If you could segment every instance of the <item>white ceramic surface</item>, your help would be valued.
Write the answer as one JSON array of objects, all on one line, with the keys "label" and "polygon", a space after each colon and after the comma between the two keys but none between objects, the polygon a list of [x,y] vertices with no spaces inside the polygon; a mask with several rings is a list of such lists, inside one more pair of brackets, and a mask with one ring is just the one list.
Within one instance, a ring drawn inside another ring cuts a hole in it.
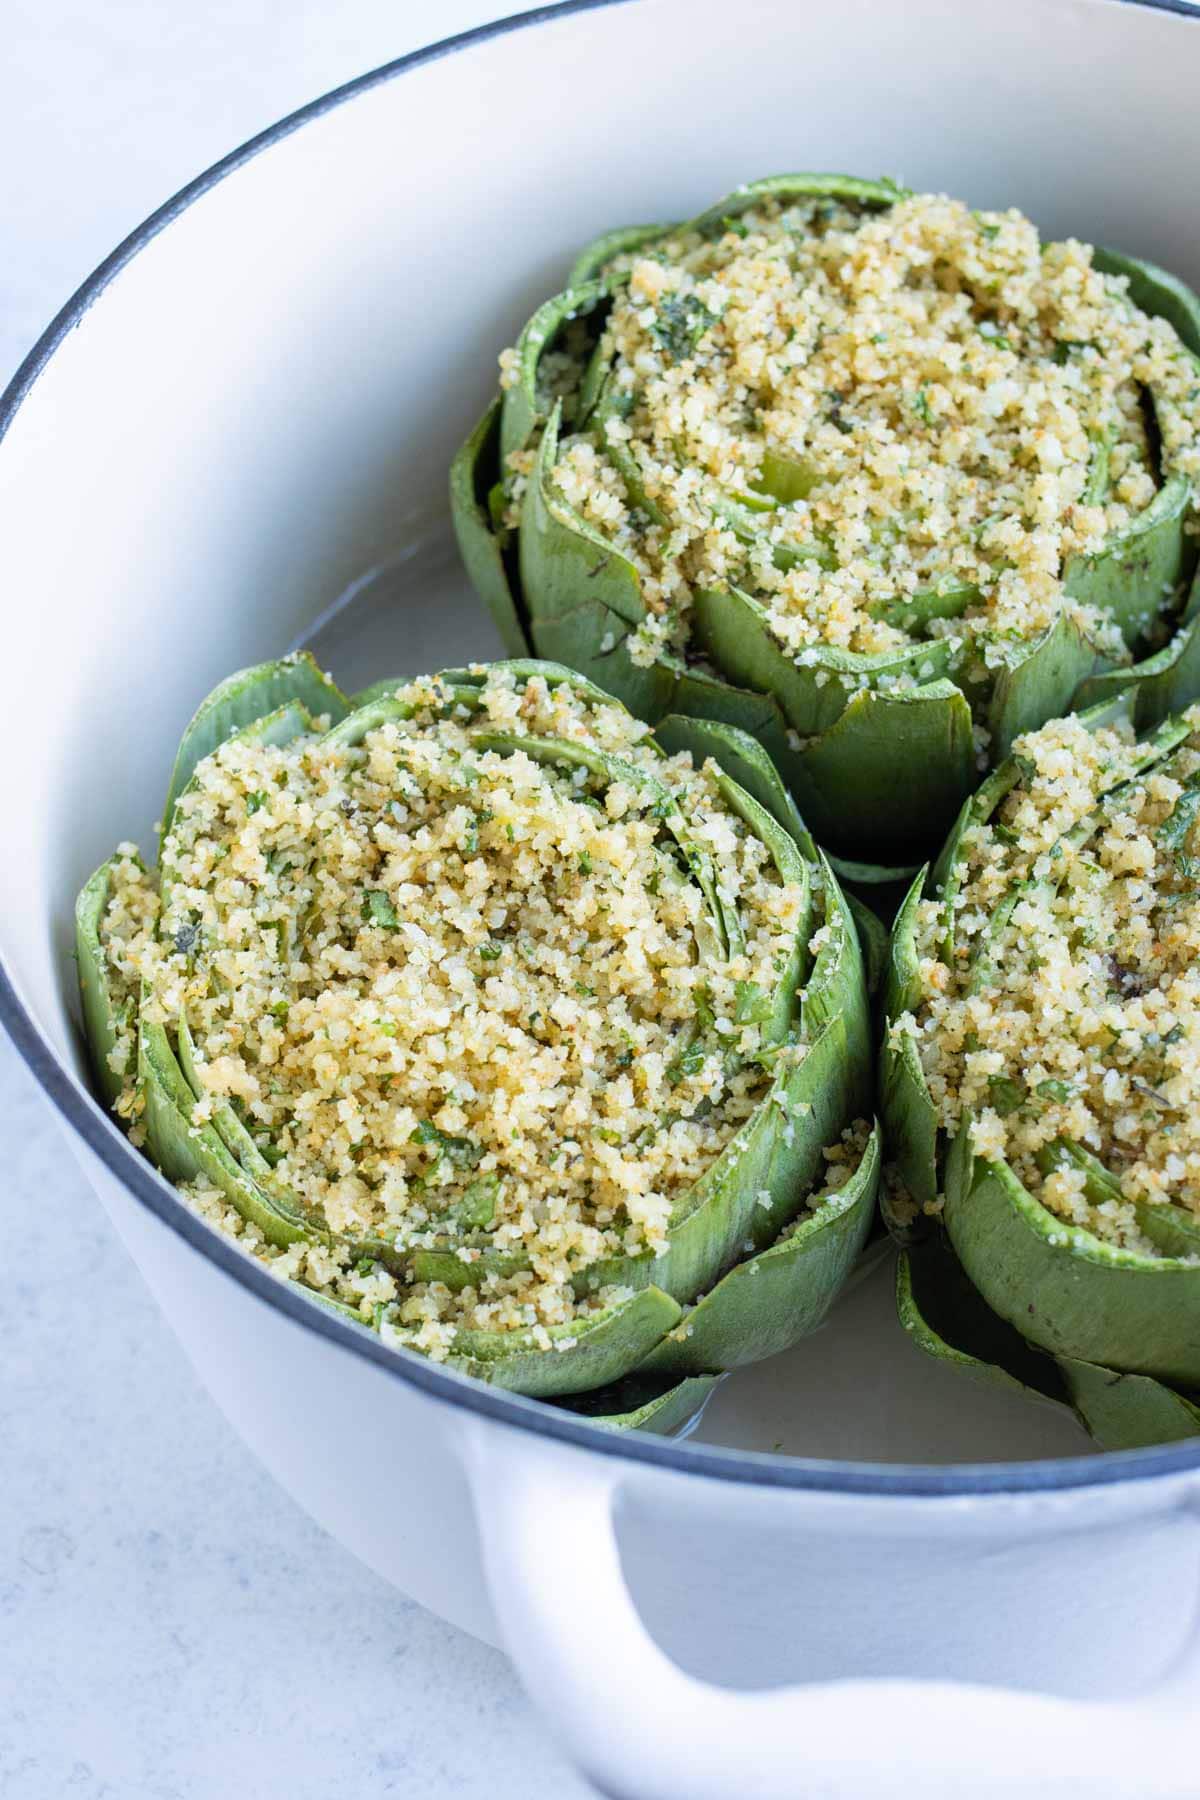
[{"label": "white ceramic surface", "polygon": [[[928,1794],[959,1793],[968,1757],[974,1792],[1190,1793],[1185,1727],[1194,1686],[1162,1686],[1189,1634],[1197,1581],[1193,1453],[942,1475],[622,1445],[390,1357],[255,1279],[193,1226],[102,1120],[80,1085],[66,962],[70,895],[111,842],[152,817],[170,744],[194,700],[223,672],[289,642],[347,581],[419,539],[432,562],[409,561],[397,649],[408,668],[487,652],[493,642],[440,553],[447,455],[487,389],[492,356],[577,242],[615,219],[684,213],[743,175],[833,162],[1027,207],[1045,227],[1118,242],[1196,276],[1190,183],[1162,177],[1193,166],[1200,23],[1108,0],[1030,0],[1005,7],[853,0],[836,10],[758,0],[737,10],[649,0],[573,12],[414,67],[312,117],[178,209],[119,269],[45,363],[0,443],[0,572],[20,605],[17,667],[55,670],[56,732],[45,733],[35,683],[17,684],[5,722],[17,745],[38,739],[0,813],[0,902],[5,957],[30,1022],[17,1030],[75,1127],[89,1173],[205,1380],[234,1422],[303,1504],[398,1586],[484,1636],[496,1630],[487,1581],[519,1664],[579,1757],[612,1794],[794,1793],[799,1752],[809,1793],[898,1793],[901,1765],[879,1749],[906,1734],[903,1776]],[[727,1442],[878,1461],[1080,1451],[1059,1420],[935,1384],[898,1335],[877,1282],[795,1357],[728,1385],[706,1431]],[[614,1497],[623,1506],[625,1570],[658,1643],[693,1675],[738,1686],[903,1674],[928,1686],[843,1687],[789,1699],[707,1695],[650,1650],[624,1605],[604,1520]],[[595,1546],[573,1606],[560,1535],[574,1521]],[[1096,1700],[1160,1683],[1137,1717]],[[946,1685],[955,1680],[1001,1684],[989,1696]],[[869,1738],[844,1725],[871,1710]]]}]

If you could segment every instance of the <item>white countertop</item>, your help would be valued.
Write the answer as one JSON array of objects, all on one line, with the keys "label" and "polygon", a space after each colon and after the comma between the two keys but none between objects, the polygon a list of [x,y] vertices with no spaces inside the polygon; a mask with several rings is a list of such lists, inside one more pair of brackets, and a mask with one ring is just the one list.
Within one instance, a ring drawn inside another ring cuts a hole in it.
[{"label": "white countertop", "polygon": [[[255,1463],[205,1395],[75,1165],[58,1123],[6,1040],[0,1038],[0,1126],[7,1221],[19,1221],[19,1254],[0,1276],[0,1800],[328,1800],[329,1795],[581,1800],[588,1791],[554,1752],[504,1658],[439,1622],[377,1580],[313,1524]],[[0,106],[0,386],[77,283],[150,209],[237,142],[314,95],[419,44],[512,8],[452,0],[290,0],[178,0],[170,7],[126,0],[7,0]]]}]

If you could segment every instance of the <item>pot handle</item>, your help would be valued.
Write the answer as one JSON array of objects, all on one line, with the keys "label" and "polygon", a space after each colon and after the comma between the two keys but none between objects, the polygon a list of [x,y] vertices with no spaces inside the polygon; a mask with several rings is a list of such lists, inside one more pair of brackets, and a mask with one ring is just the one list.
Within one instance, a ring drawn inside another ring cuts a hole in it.
[{"label": "pot handle", "polygon": [[476,1422],[468,1458],[491,1596],[507,1647],[524,1685],[568,1755],[610,1800],[875,1800],[918,1791],[924,1800],[1002,1800],[1195,1800],[1196,1708],[1200,1692],[1200,1617],[1177,1667],[1153,1692],[1123,1701],[1083,1701],[973,1684],[876,1677],[744,1692],[711,1685],[685,1673],[653,1642],[636,1611],[622,1571],[614,1524],[614,1501],[625,1472],[618,1458],[572,1454],[525,1433]]}]

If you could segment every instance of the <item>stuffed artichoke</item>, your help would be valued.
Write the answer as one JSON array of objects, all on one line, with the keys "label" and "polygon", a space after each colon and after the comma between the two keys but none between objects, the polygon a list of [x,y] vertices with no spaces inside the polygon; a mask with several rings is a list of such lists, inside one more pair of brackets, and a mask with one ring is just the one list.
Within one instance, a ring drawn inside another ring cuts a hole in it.
[{"label": "stuffed artichoke", "polygon": [[819,842],[843,858],[912,866],[941,840],[966,794],[1024,730],[1135,683],[1139,725],[1153,724],[1200,693],[1196,538],[1189,530],[1200,460],[1200,301],[1163,270],[1073,241],[1043,244],[1028,219],[846,176],[793,175],[748,184],[686,225],[618,230],[592,244],[501,360],[501,394],[461,450],[451,474],[452,503],[463,557],[512,654],[545,654],[592,677],[650,722],[679,713],[736,724],[767,746]]},{"label": "stuffed artichoke", "polygon": [[902,1320],[923,1348],[990,1379],[1013,1382],[1073,1407],[1101,1444],[1115,1448],[1195,1435],[1200,1425],[1200,706],[1139,737],[1131,722],[1137,703],[1130,695],[1026,735],[965,808],[928,883],[919,876],[895,920],[880,1087],[894,1183],[884,1211],[910,1249],[900,1265],[899,1296]]},{"label": "stuffed artichoke", "polygon": [[880,1148],[870,1125],[871,1051],[862,954],[847,903],[759,746],[732,730],[668,719],[658,735],[571,671],[536,661],[457,670],[348,698],[304,656],[236,674],[203,703],[186,731],[170,783],[156,875],[127,843],[85,885],[76,910],[85,1021],[98,1083],[135,1140],[197,1210],[285,1279],[389,1340],[492,1383],[573,1407],[611,1424],[669,1430],[688,1421],[722,1371],[781,1349],[818,1322],[854,1263],[873,1217]]}]

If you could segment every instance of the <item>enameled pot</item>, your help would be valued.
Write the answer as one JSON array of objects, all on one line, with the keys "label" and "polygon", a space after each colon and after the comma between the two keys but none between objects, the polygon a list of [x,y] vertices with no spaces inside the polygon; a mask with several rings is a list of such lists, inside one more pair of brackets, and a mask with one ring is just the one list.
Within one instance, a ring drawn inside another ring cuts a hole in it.
[{"label": "enameled pot", "polygon": [[729,1796],[1184,1796],[1197,1792],[1192,1724],[1200,1691],[1200,1449],[1095,1455],[1070,1423],[921,1364],[893,1322],[884,1270],[862,1281],[823,1332],[790,1355],[728,1382],[692,1442],[623,1438],[397,1353],[292,1295],[189,1213],[92,1100],[84,1078],[69,951],[72,896],[117,838],[150,834],[171,748],[194,703],[220,676],[306,636],[347,683],[489,656],[498,646],[456,563],[447,528],[444,471],[493,383],[494,357],[586,238],[619,221],[684,216],[740,180],[791,167],[884,173],[1030,212],[1048,233],[1106,241],[1200,277],[1195,211],[1200,17],[1125,0],[840,0],[582,2],[482,29],[364,77],[266,132],[199,179],[122,244],[54,322],[8,391],[0,418],[0,558],[10,650],[0,847],[3,1019],[60,1113],[104,1203],[215,1398],[292,1494],[385,1578],[464,1628],[505,1644],[561,1740],[606,1794],[644,1800],[725,1800]]}]

